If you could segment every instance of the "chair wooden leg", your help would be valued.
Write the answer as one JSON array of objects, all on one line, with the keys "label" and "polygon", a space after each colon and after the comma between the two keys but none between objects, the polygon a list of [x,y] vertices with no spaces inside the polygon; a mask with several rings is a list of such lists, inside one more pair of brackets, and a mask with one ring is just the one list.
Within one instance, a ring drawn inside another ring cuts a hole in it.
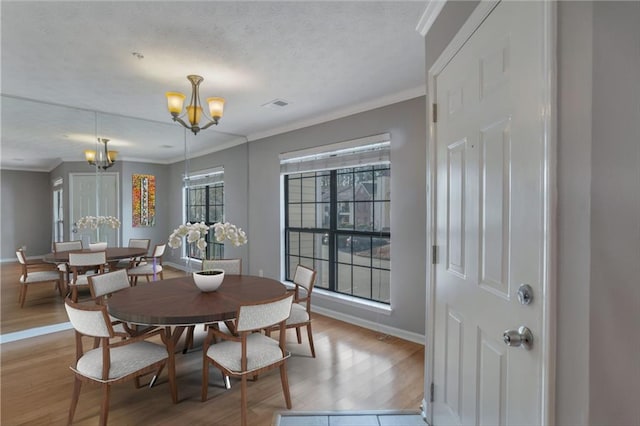
[{"label": "chair wooden leg", "polygon": [[315,351],[313,339],[311,323],[310,323],[308,324],[307,325],[307,331],[310,348],[312,356],[312,357],[316,358]]},{"label": "chair wooden leg", "polygon": [[301,331],[299,327],[298,327],[294,330],[296,330],[296,333],[298,344],[301,344],[302,342]]},{"label": "chair wooden leg", "polygon": [[23,309],[26,298],[27,289],[27,285],[25,284],[21,284],[19,298],[20,307]]},{"label": "chair wooden leg", "polygon": [[163,363],[159,368],[151,380],[149,384],[149,388],[153,387],[157,380],[157,379],[160,375],[166,364],[167,363]]},{"label": "chair wooden leg", "polygon": [[63,284],[62,280],[58,280],[60,281],[56,281],[58,291],[60,295],[60,296],[64,298],[63,289]]},{"label": "chair wooden leg", "polygon": [[78,291],[77,286],[74,285],[72,288],[71,296],[71,300],[74,302],[77,302],[78,298]]},{"label": "chair wooden leg", "polygon": [[208,389],[209,371],[209,365],[208,360],[206,354],[204,354],[203,361],[203,366],[202,370],[203,374],[202,376],[202,380],[201,399],[203,402],[207,400]]},{"label": "chair wooden leg", "polygon": [[98,423],[102,426],[106,426],[107,424],[109,405],[110,389],[110,385],[106,384],[103,384],[103,396],[101,404],[100,423]]},{"label": "chair wooden leg", "polygon": [[289,389],[287,372],[286,367],[286,362],[280,365],[280,372],[282,385],[286,404],[286,407],[289,409],[293,408],[292,407],[291,399]]},{"label": "chair wooden leg", "polygon": [[241,382],[241,426],[247,426],[247,378],[246,374],[242,375]]},{"label": "chair wooden leg", "polygon": [[78,401],[82,383],[76,376],[74,380],[74,385],[72,393],[71,403],[69,411],[68,420],[67,425],[71,425],[73,420]]}]

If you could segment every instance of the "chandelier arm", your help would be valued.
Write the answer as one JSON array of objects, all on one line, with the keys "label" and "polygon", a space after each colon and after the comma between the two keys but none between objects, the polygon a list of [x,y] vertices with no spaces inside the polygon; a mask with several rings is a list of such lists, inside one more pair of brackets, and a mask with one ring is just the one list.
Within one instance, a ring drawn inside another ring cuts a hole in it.
[{"label": "chandelier arm", "polygon": [[205,125],[200,127],[200,130],[203,130],[208,128],[213,125],[218,125],[218,120],[210,120],[208,121],[210,122]]}]

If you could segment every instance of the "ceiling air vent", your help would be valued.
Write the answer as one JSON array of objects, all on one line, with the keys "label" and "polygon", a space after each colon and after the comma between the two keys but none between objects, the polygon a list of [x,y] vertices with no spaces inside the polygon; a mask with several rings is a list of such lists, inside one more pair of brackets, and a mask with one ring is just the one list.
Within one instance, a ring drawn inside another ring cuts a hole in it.
[{"label": "ceiling air vent", "polygon": [[285,107],[290,104],[289,103],[289,102],[282,99],[275,99],[271,101],[260,106],[272,109],[279,109]]}]

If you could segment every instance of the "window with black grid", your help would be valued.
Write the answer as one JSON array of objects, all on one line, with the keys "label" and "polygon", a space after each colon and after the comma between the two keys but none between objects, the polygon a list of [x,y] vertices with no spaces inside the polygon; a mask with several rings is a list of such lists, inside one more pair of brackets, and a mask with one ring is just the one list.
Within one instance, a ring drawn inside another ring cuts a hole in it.
[{"label": "window with black grid", "polygon": [[[312,165],[305,167],[317,169],[309,172],[288,173],[290,164],[284,164],[285,226],[285,279],[292,280],[297,263],[317,270],[316,286],[330,291],[384,303],[390,303],[390,220],[391,197],[390,190],[391,167],[389,161],[380,161],[376,164],[320,170]],[[366,152],[370,159],[372,153]],[[323,153],[324,158],[330,157]]]},{"label": "window with black grid", "polygon": [[[186,197],[187,221],[191,223],[202,222],[210,226],[218,222],[224,221],[224,182],[220,181],[218,182],[199,185],[195,184],[187,188]],[[211,230],[207,235],[207,246],[204,258],[209,259],[217,259],[224,258],[224,245],[215,241],[214,233]],[[194,259],[203,259],[203,255],[193,244],[187,246],[187,256]]]}]

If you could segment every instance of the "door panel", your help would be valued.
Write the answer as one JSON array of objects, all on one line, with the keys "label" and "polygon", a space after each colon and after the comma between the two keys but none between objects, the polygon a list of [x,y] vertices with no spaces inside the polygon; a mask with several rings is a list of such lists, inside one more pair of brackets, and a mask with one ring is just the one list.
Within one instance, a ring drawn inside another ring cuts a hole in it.
[{"label": "door panel", "polygon": [[[74,224],[81,216],[112,216],[120,218],[119,209],[119,194],[118,173],[107,173],[103,172],[98,174],[90,173],[70,173],[70,192],[71,214],[70,223]],[[70,226],[70,240],[79,239],[83,241],[83,246],[88,247],[89,242],[97,242],[98,237],[96,231],[88,230],[79,230],[74,226]],[[119,245],[119,230],[103,226],[100,230],[100,240],[108,242],[109,247]]]}]

